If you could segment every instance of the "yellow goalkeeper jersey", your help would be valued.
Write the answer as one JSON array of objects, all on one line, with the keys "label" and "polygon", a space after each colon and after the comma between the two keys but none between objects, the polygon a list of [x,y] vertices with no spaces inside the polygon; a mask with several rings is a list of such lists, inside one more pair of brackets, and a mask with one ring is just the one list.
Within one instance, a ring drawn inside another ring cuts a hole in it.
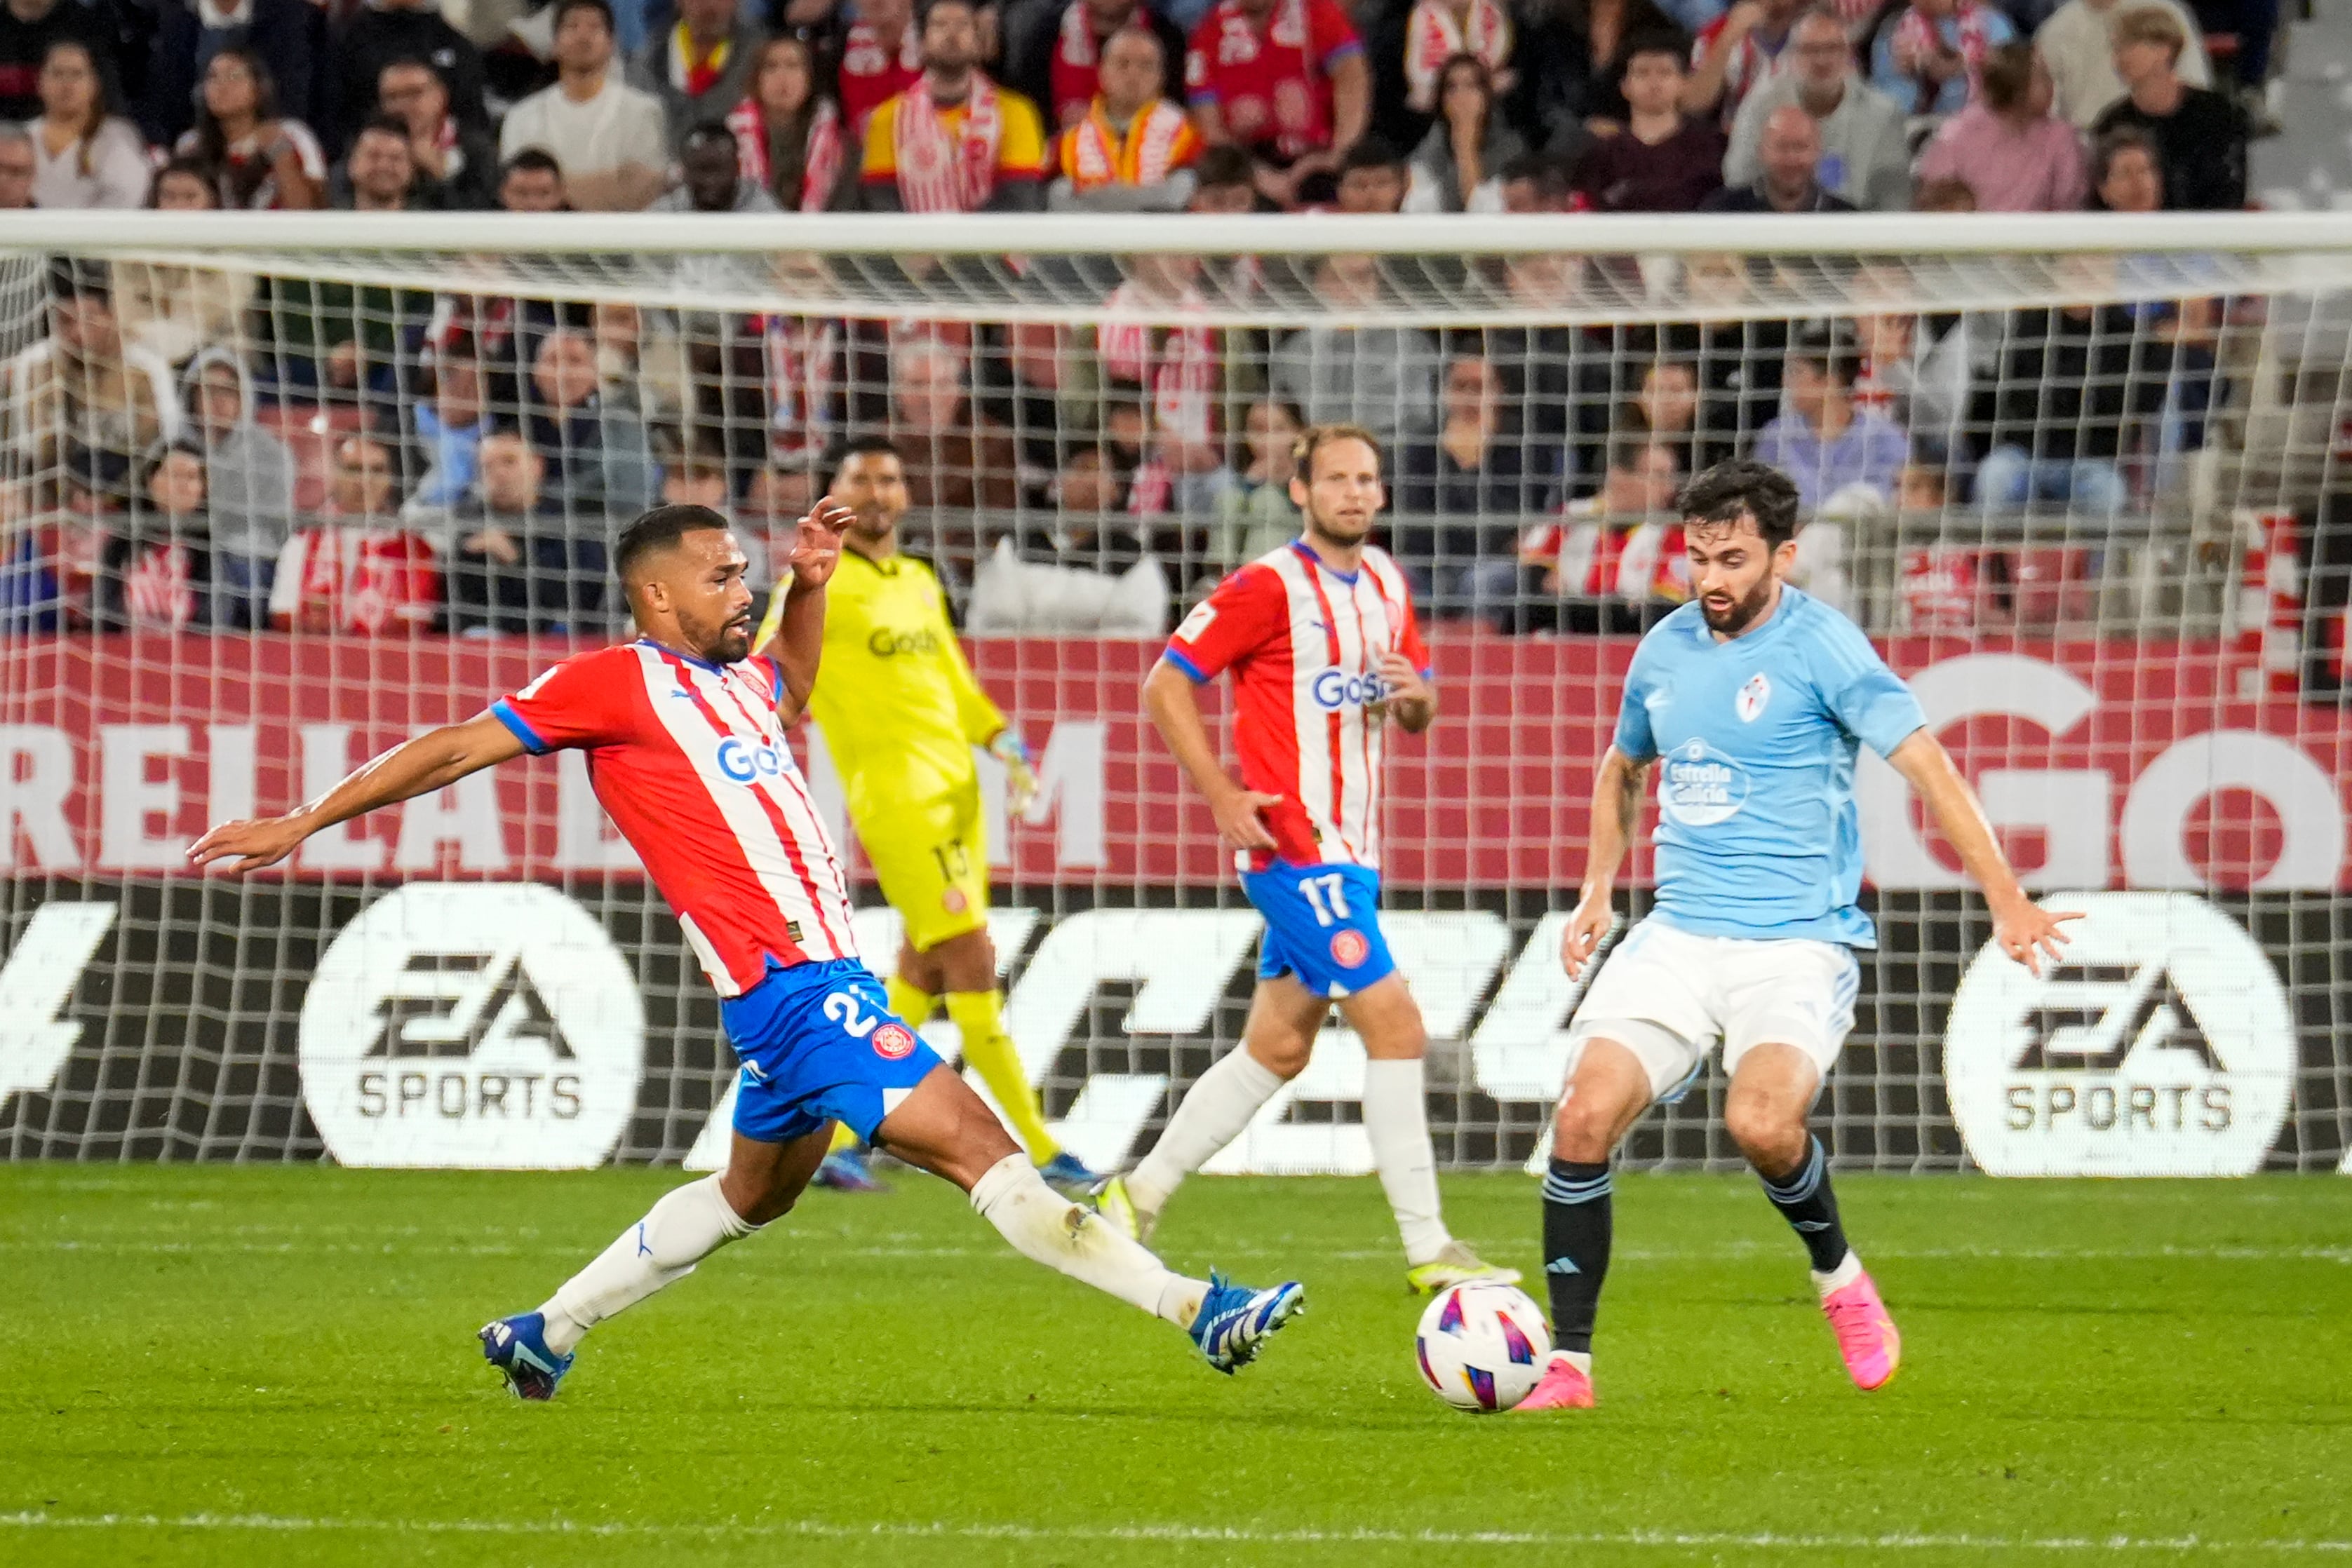
[{"label": "yellow goalkeeper jersey", "polygon": [[940,584],[928,564],[902,554],[876,562],[845,548],[828,590],[824,652],[810,706],[842,779],[850,812],[861,823],[877,811],[903,810],[975,785],[977,772],[971,748],[991,739],[1006,723],[1001,712],[981,688],[960,650]]}]

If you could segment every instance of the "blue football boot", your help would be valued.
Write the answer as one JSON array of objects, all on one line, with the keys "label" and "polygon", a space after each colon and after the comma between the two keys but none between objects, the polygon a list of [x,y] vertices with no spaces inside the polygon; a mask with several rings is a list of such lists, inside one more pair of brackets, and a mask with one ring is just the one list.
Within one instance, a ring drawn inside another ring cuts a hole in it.
[{"label": "blue football boot", "polygon": [[556,1354],[543,1341],[544,1317],[536,1312],[491,1322],[478,1333],[485,1356],[519,1399],[544,1402],[552,1398],[561,1381],[575,1363],[576,1354]]},{"label": "blue football boot", "polygon": [[1067,1197],[1084,1197],[1100,1177],[1076,1156],[1064,1150],[1039,1167],[1039,1174],[1046,1183]]},{"label": "blue football boot", "polygon": [[862,1146],[849,1146],[829,1153],[824,1159],[812,1179],[812,1185],[829,1190],[852,1193],[880,1193],[889,1191],[888,1186],[872,1174],[868,1162],[867,1151]]},{"label": "blue football boot", "polygon": [[1220,1273],[1211,1272],[1210,1289],[1189,1332],[1213,1368],[1229,1375],[1255,1358],[1265,1340],[1305,1310],[1304,1286],[1295,1281],[1259,1291],[1228,1282]]}]

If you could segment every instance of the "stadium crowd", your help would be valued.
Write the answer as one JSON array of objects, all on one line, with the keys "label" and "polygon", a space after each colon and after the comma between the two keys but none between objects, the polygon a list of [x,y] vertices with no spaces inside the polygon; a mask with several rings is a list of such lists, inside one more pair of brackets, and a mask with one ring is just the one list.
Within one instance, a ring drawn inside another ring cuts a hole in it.
[{"label": "stadium crowd", "polygon": [[[612,530],[655,498],[712,504],[741,521],[765,584],[837,438],[879,430],[905,453],[914,528],[976,629],[1153,633],[1219,574],[1289,535],[1288,439],[1307,422],[1355,421],[1391,444],[1395,553],[1440,604],[1520,631],[1633,624],[1680,591],[1671,529],[1652,519],[1695,467],[1738,452],[1786,467],[1809,509],[1808,571],[1834,595],[1844,532],[1895,509],[2053,506],[2111,518],[2159,487],[2226,390],[2221,301],[1635,327],[1423,329],[1318,321],[1309,302],[1372,307],[1433,281],[1400,264],[1338,254],[1305,265],[1136,257],[1113,275],[1048,279],[1101,298],[1095,326],[979,326],[564,302],[60,257],[0,277],[47,305],[0,323],[0,612],[11,625],[285,627],[352,632],[602,631],[615,612],[604,556]],[[0,208],[779,211],[1398,214],[2239,208],[2275,10],[2267,0],[2170,1],[1712,0],[5,0],[0,6]],[[1540,315],[1622,258],[1535,256],[1456,267],[1443,290]],[[1296,329],[1243,331],[1191,319],[1205,292],[1302,301]],[[1685,294],[1731,298],[1751,287],[1744,264],[1693,262]]]}]

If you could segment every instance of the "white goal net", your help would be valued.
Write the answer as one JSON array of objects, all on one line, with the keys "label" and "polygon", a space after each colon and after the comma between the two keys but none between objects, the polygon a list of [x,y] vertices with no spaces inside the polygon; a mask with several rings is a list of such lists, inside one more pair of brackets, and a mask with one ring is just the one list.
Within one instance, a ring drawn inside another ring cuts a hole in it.
[{"label": "white goal net", "polygon": [[[915,498],[905,538],[942,574],[980,677],[1038,751],[1045,792],[1014,821],[990,771],[993,910],[1012,1032],[1063,1138],[1097,1166],[1132,1159],[1241,1024],[1257,929],[1200,807],[1139,716],[1138,685],[1188,603],[1296,528],[1282,482],[1300,423],[1352,421],[1383,438],[1391,492],[1384,540],[1416,584],[1445,698],[1434,729],[1391,747],[1384,919],[1433,1034],[1432,1121],[1451,1166],[1518,1166],[1538,1150],[1577,995],[1555,957],[1582,861],[1590,783],[1635,639],[1685,592],[1672,496],[1695,469],[1738,455],[1784,466],[1804,493],[1800,580],[1857,620],[1916,689],[2032,886],[2090,912],[2067,964],[2038,980],[1984,955],[1984,910],[1890,770],[1866,758],[1858,780],[1876,947],[1820,1122],[1838,1160],[1867,1168],[2202,1175],[2352,1165],[2352,910],[2345,904],[2346,613],[2352,525],[2337,449],[2352,436],[2352,221],[2264,216],[1291,219],[711,218],[59,214],[11,215],[0,267],[0,1146],[17,1158],[335,1158],[351,1164],[563,1166],[709,1156],[733,1061],[681,936],[567,758],[523,763],[313,840],[287,871],[236,883],[187,873],[183,849],[212,820],[286,809],[407,732],[470,715],[569,652],[627,634],[607,545],[646,505],[691,499],[732,516],[764,592],[840,439],[879,433],[899,444]],[[1360,1046],[1334,1025],[1310,1068],[1212,1169],[1364,1171]],[[1643,1122],[1626,1157],[1653,1166],[1729,1163],[1717,1075]],[[887,967],[898,929],[856,849],[863,948]],[[850,845],[820,737],[803,728],[803,760]]]}]

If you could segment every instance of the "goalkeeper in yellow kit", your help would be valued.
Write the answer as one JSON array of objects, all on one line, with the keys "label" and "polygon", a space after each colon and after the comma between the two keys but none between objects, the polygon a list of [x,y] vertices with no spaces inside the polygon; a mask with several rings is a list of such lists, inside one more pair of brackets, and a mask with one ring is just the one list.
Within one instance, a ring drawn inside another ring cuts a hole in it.
[{"label": "goalkeeper in yellow kit", "polygon": [[[1026,747],[977,683],[961,652],[940,583],[927,563],[899,552],[896,529],[909,503],[900,455],[887,439],[853,439],[834,456],[830,497],[855,513],[829,591],[822,661],[809,706],[845,786],[848,813],[887,900],[902,917],[904,936],[896,973],[885,982],[892,1010],[919,1028],[941,1002],[961,1033],[964,1060],[974,1067],[1048,1182],[1081,1192],[1097,1177],[1054,1140],[1003,1019],[996,956],[986,922],[990,900],[980,783],[971,747],[982,745],[1006,768],[1009,804],[1018,815],[1037,789]],[[876,1186],[854,1137],[843,1130],[817,1178],[819,1184],[864,1191]],[[780,619],[781,592],[765,620]]]}]

